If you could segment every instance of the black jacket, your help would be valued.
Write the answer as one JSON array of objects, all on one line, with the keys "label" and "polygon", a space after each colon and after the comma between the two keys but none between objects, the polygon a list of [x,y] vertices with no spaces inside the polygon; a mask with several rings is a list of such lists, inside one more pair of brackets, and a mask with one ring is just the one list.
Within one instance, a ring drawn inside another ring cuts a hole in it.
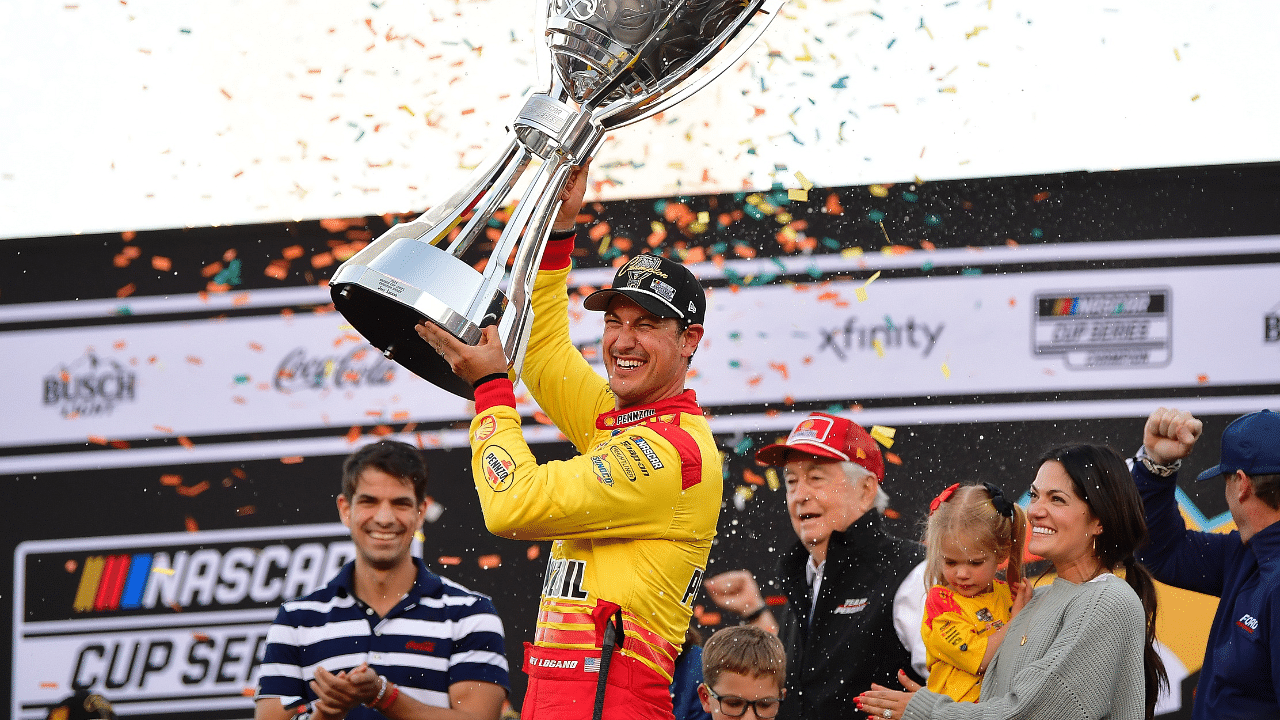
[{"label": "black jacket", "polygon": [[810,597],[804,569],[810,555],[799,541],[780,560],[781,591],[789,600],[776,614],[787,655],[787,693],[778,717],[783,720],[806,720],[865,717],[855,707],[851,698],[869,689],[873,682],[899,689],[895,674],[901,668],[914,678],[909,650],[903,647],[895,631],[893,621],[893,597],[908,574],[925,558],[922,546],[884,534],[880,515],[871,510],[844,531],[831,534],[813,621],[809,624]]}]

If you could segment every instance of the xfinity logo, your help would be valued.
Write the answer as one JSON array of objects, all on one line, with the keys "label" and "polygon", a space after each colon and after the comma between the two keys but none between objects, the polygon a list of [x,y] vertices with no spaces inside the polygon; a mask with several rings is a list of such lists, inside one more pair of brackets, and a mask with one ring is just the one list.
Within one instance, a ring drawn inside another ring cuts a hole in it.
[{"label": "xfinity logo", "polygon": [[922,357],[929,357],[945,328],[945,323],[940,322],[933,326],[909,316],[903,324],[892,323],[889,319],[877,324],[862,324],[857,316],[850,316],[843,325],[819,330],[821,341],[818,352],[829,351],[843,362],[854,352],[885,352],[907,348],[919,352]]},{"label": "xfinity logo", "polygon": [[47,407],[57,407],[63,417],[96,416],[110,415],[117,405],[126,402],[133,402],[136,398],[136,374],[116,360],[100,358],[90,350],[82,357],[67,365],[63,365],[48,374],[43,380],[43,404]]},{"label": "xfinity logo", "polygon": [[280,363],[275,374],[274,385],[277,391],[288,393],[307,390],[339,389],[352,388],[364,385],[369,386],[387,385],[393,381],[396,365],[377,352],[368,347],[357,347],[342,355],[310,355],[306,348],[299,347],[287,354]]}]

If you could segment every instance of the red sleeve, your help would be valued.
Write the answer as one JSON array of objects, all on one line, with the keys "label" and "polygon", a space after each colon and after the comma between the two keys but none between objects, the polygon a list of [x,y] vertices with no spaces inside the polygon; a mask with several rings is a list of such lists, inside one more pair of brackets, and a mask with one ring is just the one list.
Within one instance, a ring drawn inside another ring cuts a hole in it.
[{"label": "red sleeve", "polygon": [[571,254],[574,247],[576,232],[565,237],[557,238],[555,233],[545,247],[539,270],[559,270],[569,267]]},{"label": "red sleeve", "polygon": [[516,404],[513,385],[509,379],[499,378],[484,383],[475,390],[475,411],[477,415],[495,406],[503,405],[515,408]]}]

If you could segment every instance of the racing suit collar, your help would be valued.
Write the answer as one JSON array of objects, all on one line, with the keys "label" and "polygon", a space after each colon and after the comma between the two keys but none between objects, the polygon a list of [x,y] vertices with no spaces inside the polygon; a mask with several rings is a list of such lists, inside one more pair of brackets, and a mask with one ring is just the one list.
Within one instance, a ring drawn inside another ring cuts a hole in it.
[{"label": "racing suit collar", "polygon": [[637,424],[651,418],[684,413],[701,416],[703,412],[697,403],[694,390],[688,389],[678,395],[653,403],[628,407],[600,414],[596,421],[596,428],[602,430],[611,430]]}]

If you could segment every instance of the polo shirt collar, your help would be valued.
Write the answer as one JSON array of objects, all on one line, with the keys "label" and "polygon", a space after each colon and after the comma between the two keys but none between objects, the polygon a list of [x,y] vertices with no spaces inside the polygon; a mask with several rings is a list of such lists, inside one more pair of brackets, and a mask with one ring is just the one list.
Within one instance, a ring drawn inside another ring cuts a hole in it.
[{"label": "polo shirt collar", "polygon": [[[411,556],[416,569],[415,583],[407,595],[415,604],[418,598],[425,596],[433,596],[438,595],[443,585],[440,577],[428,569],[420,558]],[[355,560],[344,565],[329,584],[344,594],[354,598],[354,568]]]}]

